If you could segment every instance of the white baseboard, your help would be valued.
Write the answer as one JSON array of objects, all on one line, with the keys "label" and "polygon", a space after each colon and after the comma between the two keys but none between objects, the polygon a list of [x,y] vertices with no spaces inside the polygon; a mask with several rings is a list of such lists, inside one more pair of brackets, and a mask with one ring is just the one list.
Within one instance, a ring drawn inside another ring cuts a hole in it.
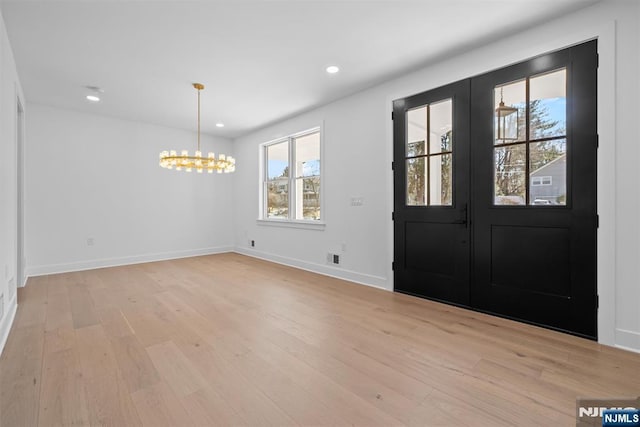
[{"label": "white baseboard", "polygon": [[332,277],[388,291],[392,290],[389,286],[387,278],[383,277],[365,274],[326,265],[318,264],[292,258],[275,255],[268,253],[246,248],[236,247],[234,252],[244,255],[269,261]]},{"label": "white baseboard", "polygon": [[234,250],[231,246],[216,247],[179,251],[148,254],[125,257],[89,260],[70,263],[45,265],[29,267],[27,276],[29,277],[86,270],[101,268],[135,264],[199,256],[230,252]]},{"label": "white baseboard", "polygon": [[622,349],[635,352],[640,353],[640,333],[632,331],[617,328],[615,331],[615,346]]},{"label": "white baseboard", "polygon": [[4,348],[10,332],[17,310],[17,294],[14,292],[14,296],[11,302],[7,306],[8,308],[3,319],[0,319],[0,356],[2,353]]}]

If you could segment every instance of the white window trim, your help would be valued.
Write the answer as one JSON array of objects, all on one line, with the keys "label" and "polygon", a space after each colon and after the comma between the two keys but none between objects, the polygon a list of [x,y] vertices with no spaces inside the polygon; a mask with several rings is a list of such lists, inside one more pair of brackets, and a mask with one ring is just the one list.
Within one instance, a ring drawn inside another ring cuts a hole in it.
[{"label": "white window trim", "polygon": [[315,230],[324,230],[326,226],[326,223],[319,220],[296,220],[278,219],[272,218],[270,219],[259,219],[256,221],[258,225],[266,226],[270,226],[290,228],[304,229]]},{"label": "white window trim", "polygon": [[[326,225],[325,218],[324,175],[325,177],[324,133],[323,124],[262,143],[259,147],[259,213],[256,221],[258,225],[317,230],[324,230]],[[296,179],[295,172],[295,155],[293,144],[293,139],[319,131],[320,137],[320,177],[321,181],[320,194],[320,220],[311,220],[297,219],[290,217],[295,210],[291,208],[295,202],[295,194],[292,195],[292,189],[295,189],[295,183]],[[289,167],[290,172],[288,177],[289,197],[289,212],[290,218],[286,219],[280,218],[269,218],[266,216],[265,181],[265,175],[267,171],[267,164],[266,147],[288,141],[289,141],[289,158],[291,161]]]}]

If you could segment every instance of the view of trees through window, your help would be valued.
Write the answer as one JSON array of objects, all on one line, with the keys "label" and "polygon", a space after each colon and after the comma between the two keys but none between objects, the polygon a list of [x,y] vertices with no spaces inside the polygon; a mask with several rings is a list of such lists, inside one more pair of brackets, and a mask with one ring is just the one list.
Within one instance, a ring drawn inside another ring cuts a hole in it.
[{"label": "view of trees through window", "polygon": [[275,218],[288,219],[289,213],[289,141],[285,140],[265,147],[267,161],[266,196],[266,216],[269,218]]},{"label": "view of trees through window", "polygon": [[451,205],[453,188],[452,175],[453,136],[452,131],[452,100],[448,99],[409,110],[407,116],[406,178],[407,192],[407,205],[426,206]]},{"label": "view of trees through window", "polygon": [[[494,145],[494,171],[495,205],[566,205],[566,199],[566,69],[556,71],[495,87],[495,107],[503,99],[505,104],[518,109],[518,124],[517,137],[512,140],[502,140],[497,138],[497,129]],[[550,177],[551,184],[543,186],[534,184],[540,176]]]},{"label": "view of trees through window", "polygon": [[265,146],[266,168],[265,175],[265,218],[305,220],[320,220],[321,216],[320,189],[320,134],[318,130],[303,135],[292,137]]}]

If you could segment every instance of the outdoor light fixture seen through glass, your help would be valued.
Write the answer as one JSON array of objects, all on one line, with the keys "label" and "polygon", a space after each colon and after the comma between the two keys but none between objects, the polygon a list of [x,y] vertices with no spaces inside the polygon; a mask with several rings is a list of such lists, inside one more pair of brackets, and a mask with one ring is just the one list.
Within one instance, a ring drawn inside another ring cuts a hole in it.
[{"label": "outdoor light fixture seen through glass", "polygon": [[499,105],[495,110],[497,123],[496,136],[496,140],[507,141],[514,141],[518,140],[518,109],[514,107],[506,106],[503,99],[503,88],[501,88],[501,99]]}]

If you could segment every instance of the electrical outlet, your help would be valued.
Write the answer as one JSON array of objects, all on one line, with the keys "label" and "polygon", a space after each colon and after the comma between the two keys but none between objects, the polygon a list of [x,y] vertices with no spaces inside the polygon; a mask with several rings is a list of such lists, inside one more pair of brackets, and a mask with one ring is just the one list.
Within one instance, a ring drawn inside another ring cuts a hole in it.
[{"label": "electrical outlet", "polygon": [[251,247],[255,247],[255,242],[256,241],[252,240],[250,242]]},{"label": "electrical outlet", "polygon": [[340,263],[340,255],[338,254],[331,253],[327,253],[327,262],[328,264],[339,265]]},{"label": "electrical outlet", "polygon": [[87,240],[87,246],[94,246],[95,241],[93,237],[88,237]]}]

